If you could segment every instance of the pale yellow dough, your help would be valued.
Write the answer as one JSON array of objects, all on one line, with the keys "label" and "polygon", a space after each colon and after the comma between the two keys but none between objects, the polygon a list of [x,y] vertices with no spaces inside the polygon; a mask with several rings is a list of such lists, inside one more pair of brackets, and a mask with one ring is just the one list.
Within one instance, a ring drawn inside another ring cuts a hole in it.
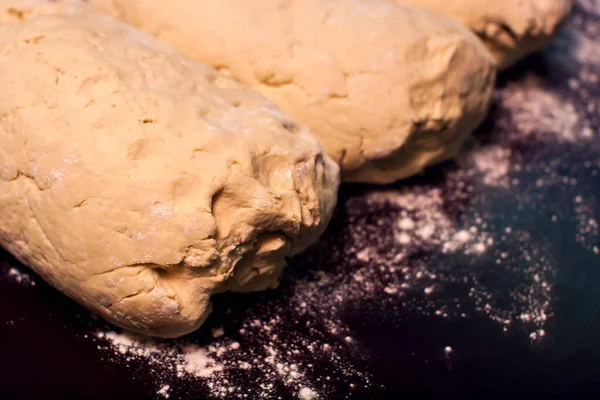
[{"label": "pale yellow dough", "polygon": [[505,69],[513,65],[526,56],[544,47],[558,30],[568,15],[576,0],[390,0],[399,3],[409,3],[420,6],[457,21],[472,29],[485,43],[496,59],[500,69]]},{"label": "pale yellow dough", "polygon": [[387,183],[418,173],[425,167],[454,156],[464,141],[485,116],[495,78],[495,67],[492,57],[477,37],[459,24],[412,5],[398,5],[386,0],[90,0],[92,4],[150,33],[161,40],[249,85],[275,102],[286,112],[311,128],[327,151],[342,167],[344,181]]},{"label": "pale yellow dough", "polygon": [[280,112],[273,104],[255,92],[185,56],[160,41],[109,16],[94,12],[76,1],[0,0],[0,244],[57,288],[119,326],[145,334],[172,338],[198,329],[210,311],[210,295],[226,290],[245,291],[275,287],[286,258],[301,251],[322,233],[333,211],[339,180],[339,169],[324,153],[310,132]]}]

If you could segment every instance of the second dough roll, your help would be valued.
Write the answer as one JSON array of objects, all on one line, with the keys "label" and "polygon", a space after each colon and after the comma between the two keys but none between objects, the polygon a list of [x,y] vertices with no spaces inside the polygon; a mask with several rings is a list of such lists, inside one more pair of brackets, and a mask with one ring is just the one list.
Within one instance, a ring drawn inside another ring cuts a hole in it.
[{"label": "second dough roll", "polygon": [[482,120],[486,113],[495,77],[494,61],[482,43],[469,30],[454,22],[414,6],[393,4],[386,0],[252,0],[173,0],[166,2],[155,0],[91,0],[92,4],[126,21],[261,92],[302,123],[310,127],[330,155],[342,166],[344,181],[387,183],[418,173],[427,166],[454,156],[466,138]]},{"label": "second dough roll", "polygon": [[507,69],[528,55],[542,48],[547,44],[562,25],[574,5],[575,0],[420,0],[393,0],[398,3],[409,3],[423,7],[459,22],[470,28],[481,38],[497,60],[498,65],[501,70]]}]

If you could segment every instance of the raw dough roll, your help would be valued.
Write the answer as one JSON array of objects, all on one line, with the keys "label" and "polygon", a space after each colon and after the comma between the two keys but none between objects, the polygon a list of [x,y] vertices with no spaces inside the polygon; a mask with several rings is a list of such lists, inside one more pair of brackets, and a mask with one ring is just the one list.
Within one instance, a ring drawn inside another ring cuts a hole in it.
[{"label": "raw dough roll", "polygon": [[225,290],[248,291],[275,287],[286,258],[299,252],[316,239],[326,227],[334,207],[339,180],[339,168],[324,153],[310,132],[280,112],[273,104],[254,91],[185,56],[151,36],[75,2],[0,1],[0,88],[0,243],[25,264],[30,266],[51,284],[115,324],[145,334],[174,338],[197,329],[210,311],[210,295]]},{"label": "raw dough roll", "polygon": [[477,37],[459,24],[414,6],[393,4],[387,0],[170,0],[90,0],[92,4],[146,31],[197,59],[207,63],[257,90],[275,102],[286,112],[311,128],[327,151],[343,168],[342,178],[347,181],[387,183],[419,172],[425,167],[453,156],[466,138],[485,116],[495,77],[495,66],[492,58]]},{"label": "raw dough roll", "polygon": [[575,0],[391,0],[400,3],[409,3],[427,8],[439,14],[458,21],[473,30],[485,43],[496,59],[500,69],[505,69],[513,65],[526,56],[544,47],[558,30],[568,15],[574,4]]}]

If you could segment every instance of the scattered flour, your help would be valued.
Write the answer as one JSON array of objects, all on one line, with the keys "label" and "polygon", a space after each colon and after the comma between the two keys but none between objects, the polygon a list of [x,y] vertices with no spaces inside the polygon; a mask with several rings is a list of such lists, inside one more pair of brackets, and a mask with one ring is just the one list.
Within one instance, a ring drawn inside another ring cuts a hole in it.
[{"label": "scattered flour", "polygon": [[168,385],[164,385],[164,386],[160,388],[157,392],[157,394],[163,397],[168,399],[170,396],[169,392],[170,388],[170,386]]},{"label": "scattered flour", "polygon": [[36,285],[36,283],[30,275],[24,272],[22,272],[18,269],[14,267],[7,268],[7,276],[11,279],[20,284],[24,286],[32,286],[32,287]]},{"label": "scattered flour", "polygon": [[[426,190],[421,193],[414,193],[421,191],[411,187],[411,190],[395,191],[375,191],[367,194],[368,202],[372,203],[383,202],[388,202],[399,208],[400,212],[394,233],[397,243],[401,245],[410,245],[431,248],[440,246],[443,253],[455,253],[461,250],[467,254],[473,253],[484,254],[489,242],[489,234],[481,229],[486,225],[481,221],[481,226],[474,225],[466,229],[459,230],[450,220],[443,209],[443,192],[438,188]],[[365,248],[359,251],[359,254],[367,254],[374,249]],[[404,250],[395,256],[402,257]],[[363,261],[368,261],[368,259],[357,257]]]},{"label": "scattered flour", "polygon": [[580,243],[586,249],[598,254],[598,246],[597,248],[599,229],[599,224],[594,211],[597,207],[595,201],[586,200],[581,196],[576,196],[573,200],[573,210],[578,226],[578,231],[575,238],[576,242]]},{"label": "scattered flour", "polygon": [[307,387],[302,387],[304,388],[301,388],[298,395],[300,400],[316,400],[318,397],[317,393],[313,390]]},{"label": "scattered flour", "polygon": [[[329,343],[302,335],[295,337],[280,338],[277,333],[285,321],[278,317],[265,320],[247,319],[238,333],[242,340],[234,341],[220,334],[204,345],[198,345],[191,339],[163,340],[152,339],[129,333],[99,332],[93,338],[99,342],[99,349],[109,353],[110,358],[117,362],[142,362],[148,364],[157,380],[172,384],[174,380],[193,381],[201,384],[211,398],[266,399],[277,398],[282,386],[302,399],[319,399],[326,393],[325,383],[332,383],[330,377],[311,377],[314,366],[306,360],[316,360],[321,357],[342,369],[353,382],[361,383],[356,379],[364,374],[347,363],[343,356],[343,348],[354,344],[353,338],[342,335],[337,343]],[[251,386],[244,379],[249,373],[254,377]],[[162,391],[168,396],[170,388],[163,386],[158,393]],[[368,385],[368,378],[363,376],[362,385]],[[316,392],[315,386],[320,386],[322,393]]]},{"label": "scattered flour", "polygon": [[152,207],[150,211],[150,215],[154,218],[161,218],[163,219],[168,218],[172,216],[172,210],[170,206],[166,205],[157,204]]},{"label": "scattered flour", "polygon": [[477,148],[472,151],[466,153],[466,160],[462,160],[465,168],[472,168],[483,176],[482,181],[485,185],[492,186],[496,186],[509,187],[509,178],[511,150],[498,145],[491,145]]},{"label": "scattered flour", "polygon": [[212,337],[214,338],[218,338],[224,335],[225,332],[224,331],[223,327],[212,328]]},{"label": "scattered flour", "polygon": [[589,62],[597,65],[600,64],[600,49],[598,49],[597,42],[593,39],[586,36],[580,33],[574,32],[571,39],[573,42],[571,45],[572,53],[576,58],[579,62]]},{"label": "scattered flour", "polygon": [[[350,229],[352,252],[380,255],[358,260],[364,265],[355,271],[361,285],[340,283],[338,279],[335,284],[347,298],[379,298],[382,291],[387,297],[402,298],[402,306],[425,315],[434,315],[444,318],[456,317],[464,318],[473,312],[486,315],[506,331],[512,327],[540,332],[553,314],[551,309],[552,283],[556,268],[550,261],[543,257],[542,252],[531,244],[528,234],[508,226],[500,228],[476,213],[455,222],[447,212],[447,198],[460,195],[443,194],[441,189],[420,186],[397,190],[377,191],[369,193],[366,200],[372,209],[381,209],[381,220],[377,223],[378,230],[388,226],[394,231],[393,242],[382,240],[375,243],[367,240],[370,234],[362,229]],[[468,288],[467,299],[444,299],[445,286],[458,284]],[[465,265],[445,265],[444,255],[469,256],[469,264]],[[497,291],[492,289],[496,281],[509,277],[516,282],[508,286],[511,293],[504,293],[506,288]],[[594,228],[595,219],[580,211],[582,221],[586,221],[588,227]],[[512,299],[510,307],[503,305],[507,295]],[[515,269],[515,265],[531,265],[527,268]],[[478,174],[480,180],[485,181],[485,174]],[[477,269],[470,269],[470,265],[482,265]],[[458,173],[454,178],[465,178]],[[423,260],[423,253],[430,254]],[[365,249],[362,243],[370,243]],[[544,336],[536,334],[536,340]]]},{"label": "scattered flour", "polygon": [[210,377],[215,373],[223,371],[223,366],[219,364],[213,359],[209,357],[206,350],[197,346],[190,345],[183,348],[183,368],[187,373],[196,377]]},{"label": "scattered flour", "polygon": [[514,139],[520,139],[535,134],[538,140],[554,140],[559,139],[569,142],[590,139],[589,135],[584,134],[584,130],[581,124],[581,116],[575,109],[574,105],[558,94],[542,89],[536,85],[528,85],[521,82],[509,84],[504,90],[499,92],[499,96],[506,107],[513,108],[519,107],[519,112],[512,113],[512,122],[515,126],[512,135],[519,135]]}]

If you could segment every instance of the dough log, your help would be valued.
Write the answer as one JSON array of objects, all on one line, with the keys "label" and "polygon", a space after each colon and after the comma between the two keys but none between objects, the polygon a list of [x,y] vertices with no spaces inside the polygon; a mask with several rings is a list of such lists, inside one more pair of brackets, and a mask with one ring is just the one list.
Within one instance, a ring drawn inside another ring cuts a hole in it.
[{"label": "dough log", "polygon": [[331,217],[339,182],[339,168],[325,154],[309,131],[297,124],[262,96],[114,18],[92,10],[76,1],[2,1],[0,5],[0,182],[0,244],[54,286],[116,325],[141,333],[165,337],[181,336],[198,328],[210,311],[210,295],[224,290],[251,291],[275,286],[286,258],[304,249],[320,235]]},{"label": "dough log", "polygon": [[345,181],[387,183],[419,173],[424,167],[453,157],[466,138],[482,120],[486,113],[495,78],[494,60],[479,39],[460,24],[414,6],[394,4],[386,0],[108,0],[90,0],[92,4],[147,32],[261,92],[297,120],[311,128],[327,151],[342,167],[342,177]]},{"label": "dough log", "polygon": [[400,3],[409,3],[420,6],[457,21],[472,29],[484,42],[494,56],[501,70],[507,69],[526,56],[544,47],[559,29],[573,7],[575,0],[391,0]]}]

